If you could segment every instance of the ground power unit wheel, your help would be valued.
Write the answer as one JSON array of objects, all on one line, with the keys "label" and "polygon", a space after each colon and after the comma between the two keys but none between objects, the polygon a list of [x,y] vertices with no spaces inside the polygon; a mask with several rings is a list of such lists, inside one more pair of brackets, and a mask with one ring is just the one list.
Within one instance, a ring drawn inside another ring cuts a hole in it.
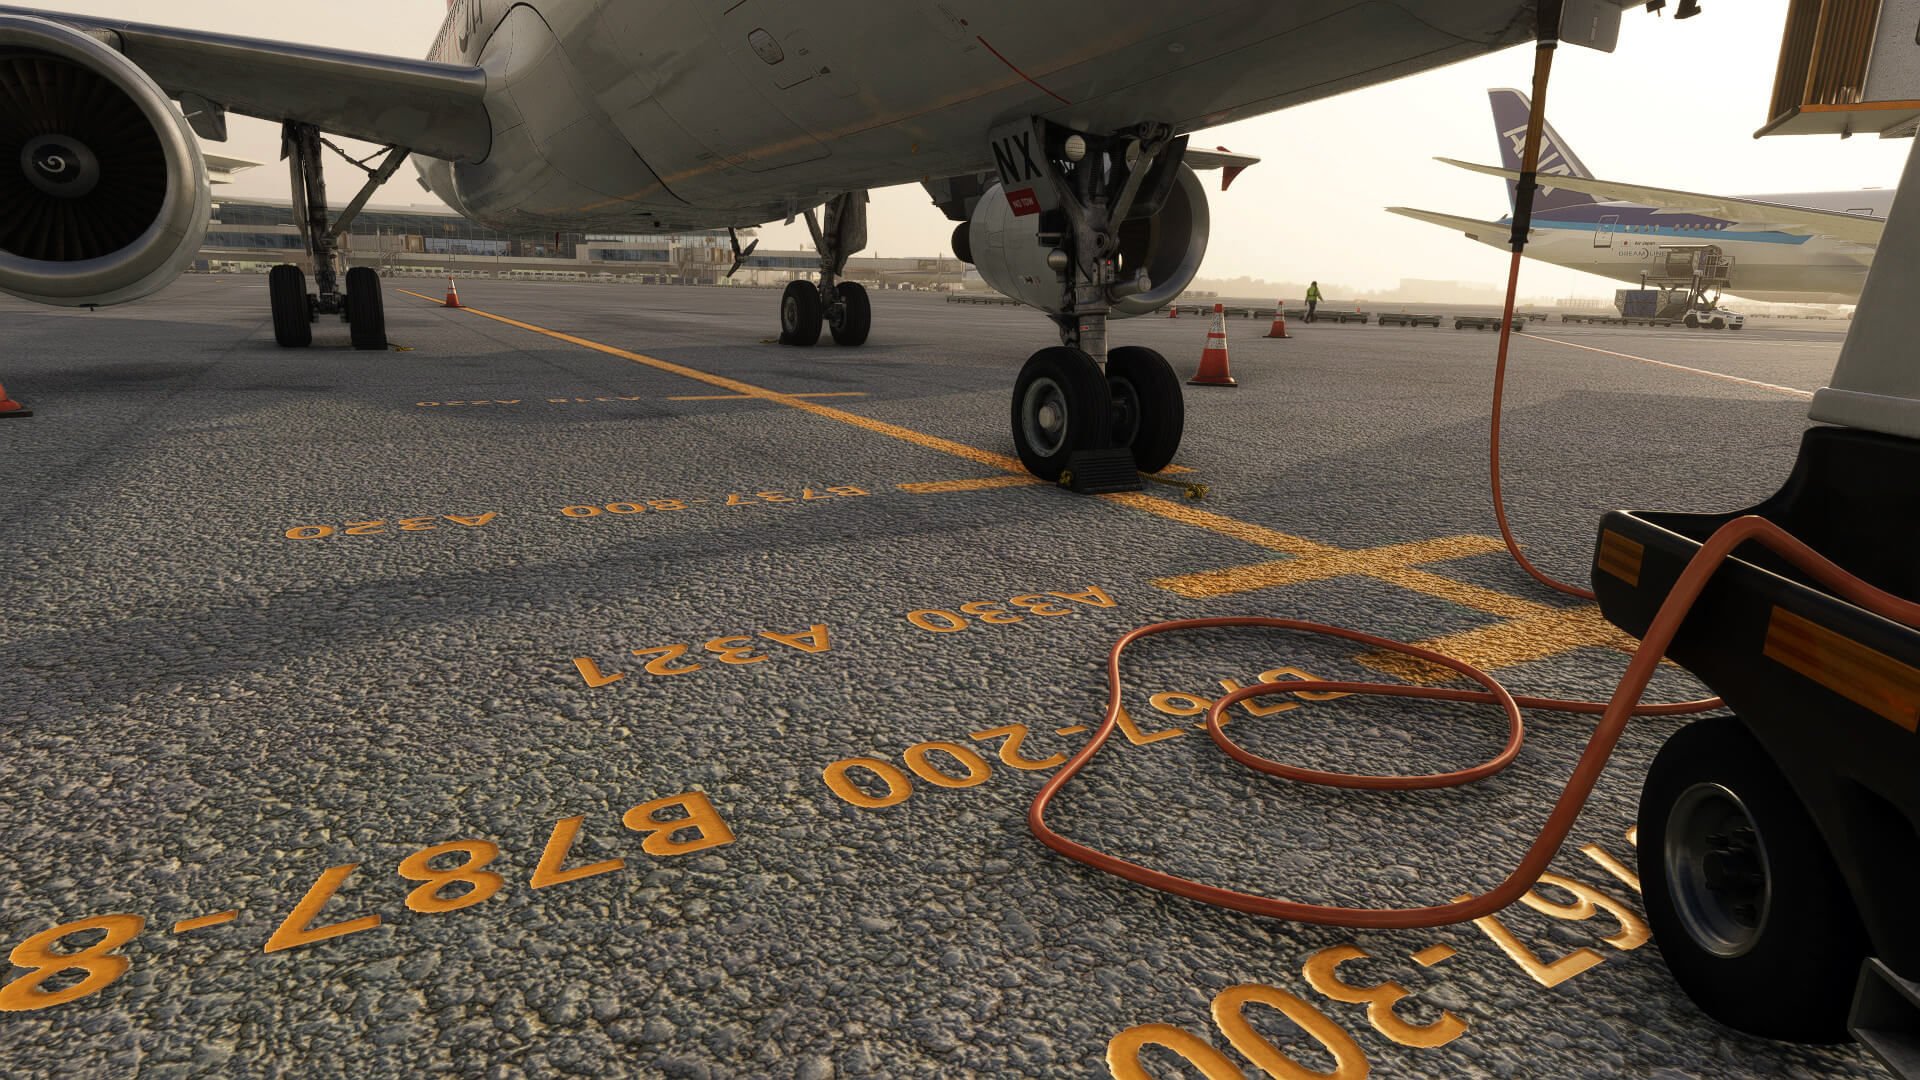
[{"label": "ground power unit wheel", "polygon": [[1086,352],[1063,346],[1053,346],[1032,354],[1016,380],[1012,401],[1012,430],[1019,458],[1032,474],[1046,481],[1058,481],[1073,451],[1103,447],[1111,436],[1111,399],[1105,374]]},{"label": "ground power unit wheel", "polygon": [[1703,1011],[1725,1025],[1760,1037],[1805,1042],[1843,1042],[1856,976],[1869,944],[1848,890],[1814,823],[1780,771],[1739,719],[1721,716],[1693,722],[1671,735],[1650,766],[1639,805],[1637,848],[1649,926],[1675,979]]},{"label": "ground power unit wheel", "polygon": [[300,267],[290,264],[282,264],[272,268],[269,273],[269,294],[276,344],[286,348],[308,347],[312,339],[312,318],[304,271]]},{"label": "ground power unit wheel", "polygon": [[836,296],[840,303],[838,317],[829,321],[833,340],[843,346],[858,346],[866,343],[871,327],[871,310],[869,298],[864,287],[857,282],[840,282],[835,287]]},{"label": "ground power unit wheel", "polygon": [[819,340],[823,319],[823,308],[818,287],[810,281],[797,280],[788,283],[783,293],[781,305],[781,327],[780,342],[787,345],[812,346]]},{"label": "ground power unit wheel", "polygon": [[388,347],[388,340],[385,333],[383,297],[377,271],[368,267],[349,268],[345,276],[347,313],[352,344],[355,349],[385,351]]},{"label": "ground power unit wheel", "polygon": [[1138,471],[1156,473],[1171,463],[1180,443],[1184,425],[1184,405],[1180,378],[1161,354],[1146,347],[1126,346],[1109,350],[1106,373],[1113,418],[1113,446],[1131,448]]}]

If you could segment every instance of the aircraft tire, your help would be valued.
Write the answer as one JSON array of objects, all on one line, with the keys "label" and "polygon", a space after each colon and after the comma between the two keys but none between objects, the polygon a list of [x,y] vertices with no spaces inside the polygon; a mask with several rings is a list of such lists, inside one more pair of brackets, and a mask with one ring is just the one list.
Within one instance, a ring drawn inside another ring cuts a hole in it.
[{"label": "aircraft tire", "polygon": [[312,339],[311,315],[304,271],[296,265],[282,264],[272,268],[269,274],[269,296],[276,343],[283,348],[309,347]]},{"label": "aircraft tire", "polygon": [[1811,817],[1771,759],[1737,716],[1697,720],[1674,733],[1654,758],[1643,787],[1637,816],[1640,871],[1649,926],[1675,980],[1704,1012],[1724,1025],[1764,1038],[1810,1042],[1843,1042],[1857,973],[1870,946],[1844,881]]},{"label": "aircraft tire", "polygon": [[1106,373],[1113,418],[1113,445],[1129,447],[1133,451],[1137,470],[1154,474],[1172,461],[1182,437],[1184,425],[1184,404],[1181,380],[1163,356],[1153,349],[1135,346],[1109,349]]},{"label": "aircraft tire", "polygon": [[781,304],[781,332],[779,340],[783,345],[812,346],[818,341],[823,323],[823,313],[818,286],[811,281],[797,280],[788,283],[783,293]]},{"label": "aircraft tire", "polygon": [[871,311],[870,300],[864,287],[857,282],[839,282],[834,289],[841,305],[841,317],[836,321],[832,321],[830,327],[834,341],[843,346],[859,346],[867,341],[871,326]]},{"label": "aircraft tire", "polygon": [[346,305],[352,345],[357,350],[387,350],[388,344],[385,327],[383,298],[377,272],[368,266],[349,269],[345,276],[347,296]]},{"label": "aircraft tire", "polygon": [[1029,358],[1016,380],[1011,411],[1013,435],[1020,460],[1033,475],[1050,482],[1058,481],[1074,451],[1106,446],[1111,438],[1111,401],[1105,374],[1087,353],[1063,345],[1042,349]]}]

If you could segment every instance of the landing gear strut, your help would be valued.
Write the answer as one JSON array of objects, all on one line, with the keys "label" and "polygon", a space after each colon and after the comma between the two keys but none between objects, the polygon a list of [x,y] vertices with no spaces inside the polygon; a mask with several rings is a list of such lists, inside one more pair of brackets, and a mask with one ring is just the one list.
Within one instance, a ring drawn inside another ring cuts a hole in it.
[{"label": "landing gear strut", "polygon": [[321,157],[322,144],[329,146],[314,125],[290,122],[283,125],[283,155],[289,163],[294,214],[304,245],[314,261],[316,293],[308,293],[305,272],[293,263],[274,267],[268,278],[276,344],[293,349],[312,344],[312,324],[321,315],[337,315],[348,324],[354,349],[387,350],[383,300],[376,270],[365,266],[346,270],[343,291],[337,243],[376,189],[391,177],[410,153],[403,147],[387,147],[385,160],[376,168],[348,157],[370,177],[366,185],[335,221],[330,222]]},{"label": "landing gear strut", "polygon": [[1183,432],[1184,405],[1178,377],[1161,354],[1143,347],[1107,348],[1107,322],[1114,303],[1153,288],[1145,270],[1121,266],[1122,228],[1144,222],[1166,197],[1185,146],[1167,124],[1149,123],[1108,136],[1064,132],[1038,120],[1025,129],[999,129],[994,140],[1002,187],[986,197],[1018,200],[1015,212],[1041,213],[1040,243],[1053,246],[1046,263],[1061,276],[1062,300],[1053,318],[1063,344],[1034,353],[1016,381],[1012,412],[1013,435],[1021,461],[1038,477],[1056,482],[1069,472],[1073,489],[1085,493],[1140,489],[1137,472],[1157,472],[1171,462]]},{"label": "landing gear strut", "polygon": [[829,329],[836,344],[858,347],[868,339],[871,321],[870,304],[864,287],[856,282],[835,280],[843,273],[849,257],[866,246],[866,191],[844,192],[826,203],[824,229],[813,208],[804,212],[819,257],[820,282],[795,281],[788,283],[781,304],[781,344],[809,347],[818,341],[823,324]]}]

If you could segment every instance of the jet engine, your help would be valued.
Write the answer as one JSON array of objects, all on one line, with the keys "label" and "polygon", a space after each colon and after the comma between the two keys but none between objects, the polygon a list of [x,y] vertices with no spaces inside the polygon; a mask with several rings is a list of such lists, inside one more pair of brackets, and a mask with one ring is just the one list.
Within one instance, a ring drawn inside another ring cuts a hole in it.
[{"label": "jet engine", "polygon": [[190,263],[204,240],[210,212],[208,176],[199,145],[184,117],[155,82],[123,55],[92,37],[62,25],[30,17],[0,16],[0,291],[53,306],[113,305],[147,296],[173,281]]},{"label": "jet engine", "polygon": [[[1182,163],[1167,198],[1157,212],[1121,223],[1116,278],[1121,284],[1111,298],[1113,317],[1145,315],[1166,306],[1183,292],[1198,273],[1207,246],[1210,218],[1204,190],[1194,171]],[[965,229],[966,251],[955,253],[973,262],[986,282],[1001,293],[1048,313],[1061,313],[1065,303],[1066,252],[1040,241],[1041,214],[1015,215],[997,182],[981,196]],[[1146,288],[1138,290],[1138,280],[1144,271]]]}]

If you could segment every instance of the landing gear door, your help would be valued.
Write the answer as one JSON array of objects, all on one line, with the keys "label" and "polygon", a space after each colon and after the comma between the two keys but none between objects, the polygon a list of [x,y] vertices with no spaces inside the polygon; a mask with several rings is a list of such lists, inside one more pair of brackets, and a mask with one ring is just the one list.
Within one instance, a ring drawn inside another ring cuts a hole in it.
[{"label": "landing gear door", "polygon": [[1618,229],[1619,215],[1604,215],[1597,223],[1593,239],[1593,247],[1598,248],[1612,248],[1613,236]]},{"label": "landing gear door", "polygon": [[989,132],[989,139],[1002,189],[1014,215],[1023,216],[1054,209],[1059,205],[1059,197],[1051,177],[1040,125],[1031,119],[1022,118],[996,127]]}]

